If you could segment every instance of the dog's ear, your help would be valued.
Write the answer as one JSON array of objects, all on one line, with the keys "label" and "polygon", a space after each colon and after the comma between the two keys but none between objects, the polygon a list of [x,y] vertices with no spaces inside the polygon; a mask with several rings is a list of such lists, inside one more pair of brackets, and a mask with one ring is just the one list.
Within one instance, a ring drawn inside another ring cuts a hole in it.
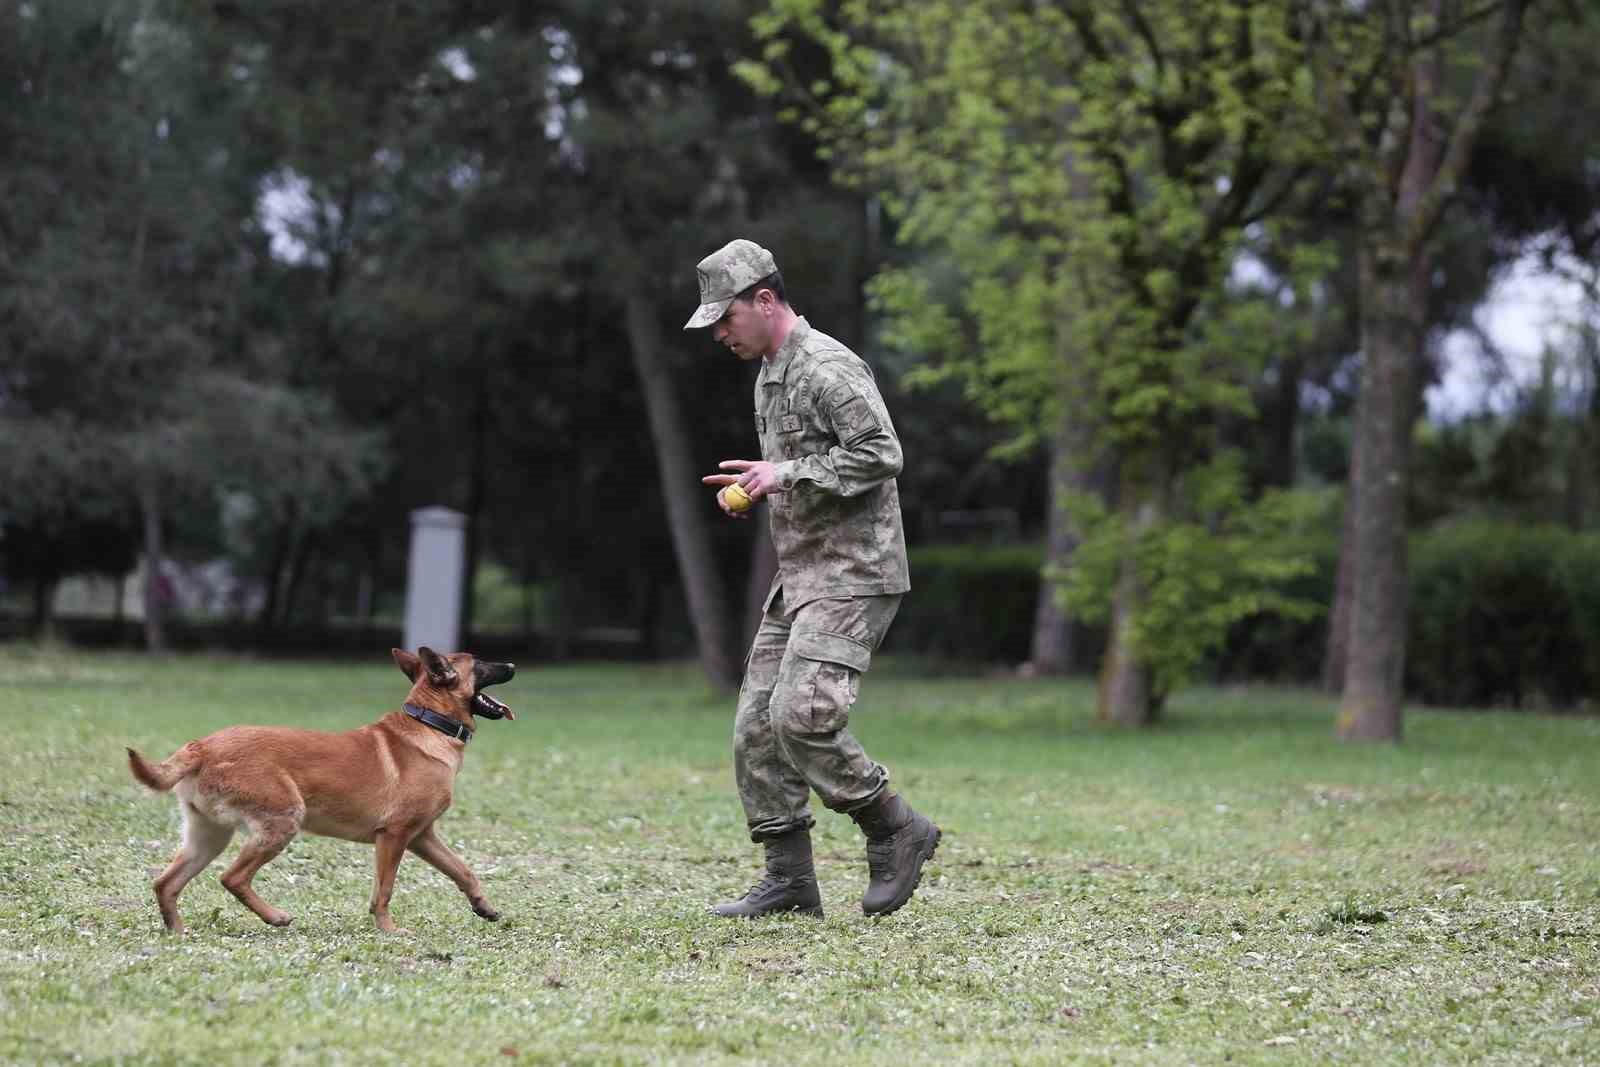
[{"label": "dog's ear", "polygon": [[421,662],[417,656],[399,648],[391,648],[391,655],[395,663],[410,681],[415,682],[422,668]]},{"label": "dog's ear", "polygon": [[422,646],[417,650],[421,662],[428,672],[429,679],[433,684],[443,687],[453,686],[457,681],[458,676],[453,666],[444,658],[426,646]]}]

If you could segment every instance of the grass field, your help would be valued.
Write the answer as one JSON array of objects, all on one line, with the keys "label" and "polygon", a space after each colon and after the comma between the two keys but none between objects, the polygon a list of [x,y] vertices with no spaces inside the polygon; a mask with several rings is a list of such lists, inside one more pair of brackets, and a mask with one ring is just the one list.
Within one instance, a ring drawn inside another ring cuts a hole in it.
[{"label": "grass field", "polygon": [[912,801],[944,825],[944,844],[911,905],[880,921],[859,914],[865,862],[852,824],[819,808],[816,852],[828,918],[729,923],[704,914],[706,903],[741,893],[759,871],[731,785],[731,705],[684,666],[530,667],[498,691],[520,718],[482,725],[441,830],[482,877],[502,922],[481,922],[443,876],[411,857],[401,866],[393,912],[410,936],[382,937],[367,916],[371,848],[304,836],[256,879],[263,896],[296,917],[288,929],[267,928],[216,883],[232,848],[183,895],[188,936],[163,936],[149,884],[178,841],[176,804],[136,786],[124,766],[124,745],[161,758],[190,738],[238,721],[349,729],[398,706],[407,684],[381,652],[365,665],[291,664],[202,657],[163,661],[0,646],[0,1061],[214,1063],[1505,1063],[1600,1063],[1600,719],[1411,711],[1402,747],[1347,747],[1330,740],[1332,704],[1308,692],[1201,688],[1175,697],[1167,726],[1138,736],[1095,727],[1083,683],[930,676],[920,665],[888,662],[867,679],[852,727]]}]

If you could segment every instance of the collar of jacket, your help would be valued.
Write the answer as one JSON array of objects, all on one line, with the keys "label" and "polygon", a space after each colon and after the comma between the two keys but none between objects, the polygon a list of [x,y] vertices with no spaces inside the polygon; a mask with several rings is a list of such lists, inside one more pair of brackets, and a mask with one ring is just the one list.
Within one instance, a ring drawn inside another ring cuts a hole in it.
[{"label": "collar of jacket", "polygon": [[780,383],[784,380],[789,366],[810,332],[809,324],[804,316],[799,316],[784,342],[770,360],[763,361],[760,384]]},{"label": "collar of jacket", "polygon": [[403,710],[407,715],[440,732],[465,743],[471,740],[474,731],[464,723],[426,708],[404,703]]}]

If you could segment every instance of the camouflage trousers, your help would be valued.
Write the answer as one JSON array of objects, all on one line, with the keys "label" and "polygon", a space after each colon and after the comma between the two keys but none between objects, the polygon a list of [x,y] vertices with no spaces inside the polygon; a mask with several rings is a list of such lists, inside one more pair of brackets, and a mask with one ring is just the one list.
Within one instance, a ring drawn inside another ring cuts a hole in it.
[{"label": "camouflage trousers", "polygon": [[827,808],[848,813],[875,799],[888,783],[888,770],[868,757],[847,726],[861,676],[887,632],[902,599],[900,594],[814,600],[787,615],[780,592],[769,604],[752,645],[739,698],[734,731],[735,778],[753,841],[758,841],[815,824],[807,803],[813,789]]}]

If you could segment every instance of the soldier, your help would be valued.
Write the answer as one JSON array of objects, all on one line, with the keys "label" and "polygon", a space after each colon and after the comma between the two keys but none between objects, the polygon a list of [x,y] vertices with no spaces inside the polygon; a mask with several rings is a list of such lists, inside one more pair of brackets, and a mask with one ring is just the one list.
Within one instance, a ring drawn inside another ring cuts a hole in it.
[{"label": "soldier", "polygon": [[[869,880],[861,905],[867,915],[889,914],[908,902],[941,837],[941,830],[888,788],[888,771],[868,756],[846,726],[859,683],[910,585],[895,477],[902,467],[902,450],[870,368],[843,344],[813,328],[790,308],[773,255],[750,240],[733,241],[697,264],[701,304],[684,329],[711,327],[713,337],[741,359],[762,361],[753,392],[761,460],[728,460],[702,481],[712,486],[740,485],[754,501],[766,498],[779,565],[747,663],[734,728],[735,777],[752,839],[766,847],[766,874],[741,899],[712,907],[717,916],[754,917],[789,911],[822,916],[810,840],[809,790],[815,790],[826,807],[849,815],[865,833]],[[746,518],[718,492],[718,503],[731,518]]]}]

